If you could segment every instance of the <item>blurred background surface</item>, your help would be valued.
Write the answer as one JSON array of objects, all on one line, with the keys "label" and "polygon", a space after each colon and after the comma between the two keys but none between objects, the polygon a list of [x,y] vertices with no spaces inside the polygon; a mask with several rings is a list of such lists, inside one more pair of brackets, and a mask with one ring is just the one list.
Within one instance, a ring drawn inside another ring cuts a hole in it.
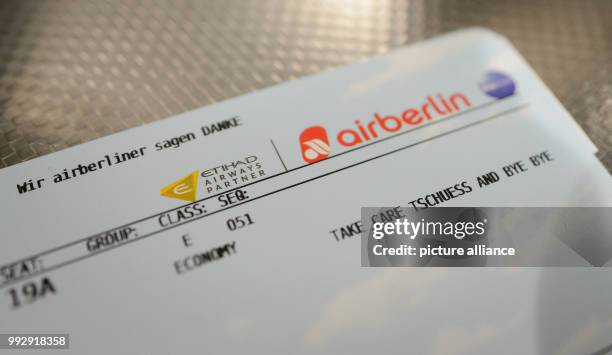
[{"label": "blurred background surface", "polygon": [[276,84],[346,64],[451,30],[473,26],[487,27],[507,36],[555,93],[599,148],[599,157],[611,171],[612,163],[612,0],[499,1],[387,0],[269,0],[155,1],[151,0],[69,1],[3,0],[0,6],[0,168],[123,130]]}]

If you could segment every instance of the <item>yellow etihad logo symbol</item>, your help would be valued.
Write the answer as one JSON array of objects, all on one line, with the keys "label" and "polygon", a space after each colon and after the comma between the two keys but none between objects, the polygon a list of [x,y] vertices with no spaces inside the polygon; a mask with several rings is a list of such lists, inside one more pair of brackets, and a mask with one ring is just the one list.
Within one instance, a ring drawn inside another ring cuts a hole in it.
[{"label": "yellow etihad logo symbol", "polygon": [[191,202],[195,202],[197,194],[197,189],[198,171],[195,171],[190,174],[186,176],[181,178],[160,190],[160,195],[167,197],[174,198]]}]

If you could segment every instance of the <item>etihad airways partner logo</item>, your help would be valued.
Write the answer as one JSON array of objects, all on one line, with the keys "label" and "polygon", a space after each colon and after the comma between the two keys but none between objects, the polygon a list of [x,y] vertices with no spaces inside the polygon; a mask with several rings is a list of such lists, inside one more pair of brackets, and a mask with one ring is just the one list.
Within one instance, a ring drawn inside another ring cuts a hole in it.
[{"label": "etihad airways partner logo", "polygon": [[[425,103],[416,108],[409,108],[397,115],[382,115],[374,112],[373,119],[364,124],[359,120],[354,121],[355,127],[341,130],[335,135],[336,141],[343,147],[353,147],[369,141],[378,139],[386,134],[398,132],[405,126],[417,126],[437,118],[466,109],[471,106],[470,100],[463,93],[454,93],[447,98],[441,94],[428,96]],[[305,162],[311,164],[327,158],[331,153],[330,145],[326,129],[320,126],[311,126],[303,131],[299,138],[301,146],[302,157]]]},{"label": "etihad airways partner logo", "polygon": [[181,178],[165,187],[160,190],[160,195],[166,197],[192,202],[196,202],[198,187],[198,179],[202,190],[209,194],[221,193],[266,177],[266,171],[263,163],[257,155],[250,155],[239,159],[225,161],[217,165],[211,165],[200,172],[197,170],[188,175]]},{"label": "etihad airways partner logo", "polygon": [[162,196],[193,202],[196,200],[197,193],[197,189],[198,171],[195,171],[190,174],[186,176],[181,178],[165,187],[160,190],[160,195]]}]

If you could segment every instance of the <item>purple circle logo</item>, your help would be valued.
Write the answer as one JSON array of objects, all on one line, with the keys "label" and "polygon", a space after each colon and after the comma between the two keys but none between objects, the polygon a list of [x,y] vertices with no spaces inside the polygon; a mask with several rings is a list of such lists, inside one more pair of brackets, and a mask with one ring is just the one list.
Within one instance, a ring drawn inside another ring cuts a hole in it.
[{"label": "purple circle logo", "polygon": [[493,97],[497,99],[501,99],[513,95],[515,91],[515,84],[513,80],[507,75],[501,72],[497,71],[490,71],[486,73],[484,78],[479,84],[480,89],[484,91],[488,95]]}]

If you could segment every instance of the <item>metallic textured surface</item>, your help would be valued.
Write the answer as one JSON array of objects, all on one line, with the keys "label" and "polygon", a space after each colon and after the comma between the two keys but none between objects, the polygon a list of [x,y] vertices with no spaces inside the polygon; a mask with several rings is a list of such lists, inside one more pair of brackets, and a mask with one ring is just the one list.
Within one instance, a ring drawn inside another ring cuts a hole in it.
[{"label": "metallic textured surface", "polygon": [[506,35],[517,47],[575,117],[600,149],[599,157],[610,170],[612,161],[612,2],[607,0],[557,1],[327,0],[305,1],[273,0],[155,1],[151,0],[89,1],[66,1],[4,0],[0,5],[0,168],[129,128],[285,81],[348,63],[450,30],[472,26],[485,26]]}]

